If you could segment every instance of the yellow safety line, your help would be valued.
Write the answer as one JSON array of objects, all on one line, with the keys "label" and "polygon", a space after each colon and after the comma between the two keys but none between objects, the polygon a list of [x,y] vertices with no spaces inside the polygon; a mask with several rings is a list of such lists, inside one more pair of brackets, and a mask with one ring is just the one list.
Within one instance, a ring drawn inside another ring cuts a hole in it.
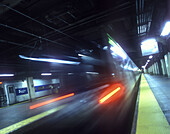
[{"label": "yellow safety line", "polygon": [[137,125],[136,134],[170,134],[170,127],[162,111],[149,86],[144,76],[142,75],[140,88],[139,105],[138,110],[138,114]]},{"label": "yellow safety line", "polygon": [[19,122],[7,127],[0,130],[0,134],[6,134],[14,131],[22,127],[31,123],[47,116],[60,110],[64,108],[66,105],[61,105],[63,106],[60,106],[56,108],[54,108],[45,112],[42,113],[29,118]]}]

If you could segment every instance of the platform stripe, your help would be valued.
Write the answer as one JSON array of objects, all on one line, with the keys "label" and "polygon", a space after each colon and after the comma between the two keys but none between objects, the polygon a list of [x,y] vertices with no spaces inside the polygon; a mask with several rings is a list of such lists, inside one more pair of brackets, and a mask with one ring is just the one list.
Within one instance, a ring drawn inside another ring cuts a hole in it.
[{"label": "platform stripe", "polygon": [[47,116],[60,110],[62,109],[67,105],[64,105],[60,106],[56,108],[54,108],[45,112],[42,113],[29,118],[14,124],[0,130],[0,134],[6,134],[14,131],[18,129],[31,123]]},{"label": "platform stripe", "polygon": [[145,75],[142,75],[140,89],[139,105],[138,110],[138,114],[137,125],[136,134],[170,134],[170,127],[159,105],[146,80],[144,76]]}]

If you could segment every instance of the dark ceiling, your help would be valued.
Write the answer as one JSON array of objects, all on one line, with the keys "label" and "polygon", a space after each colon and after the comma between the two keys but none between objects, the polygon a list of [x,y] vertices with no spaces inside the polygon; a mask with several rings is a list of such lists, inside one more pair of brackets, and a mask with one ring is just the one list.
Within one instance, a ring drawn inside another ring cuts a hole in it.
[{"label": "dark ceiling", "polygon": [[[145,57],[142,59],[140,48],[140,41],[148,37],[160,35],[160,30],[166,14],[166,0],[17,0],[13,1],[9,0],[0,0],[0,67],[1,71],[18,71],[26,69],[29,63],[19,58],[20,54],[29,56],[38,55],[59,58],[63,55],[75,56],[75,52],[87,54],[92,50],[91,56],[98,58],[99,52],[105,45],[105,41],[106,33],[109,33],[123,48],[139,68],[145,63]],[[39,67],[39,64],[34,65]]]}]

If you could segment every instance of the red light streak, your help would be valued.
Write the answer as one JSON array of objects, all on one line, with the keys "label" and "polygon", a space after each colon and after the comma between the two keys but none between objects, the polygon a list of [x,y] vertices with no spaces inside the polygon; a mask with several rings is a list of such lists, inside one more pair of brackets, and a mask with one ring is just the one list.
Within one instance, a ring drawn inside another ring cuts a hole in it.
[{"label": "red light streak", "polygon": [[111,92],[101,99],[100,98],[99,103],[103,103],[104,102],[114,95],[115,94],[120,90],[120,87],[117,88]]},{"label": "red light streak", "polygon": [[101,95],[99,101],[100,104],[104,103],[108,103],[112,101],[114,101],[121,97],[121,95],[122,97],[125,91],[125,89],[123,85],[119,84],[114,84],[112,85],[105,90]]},{"label": "red light streak", "polygon": [[59,100],[73,96],[74,96],[74,93],[70,93],[70,94],[65,95],[57,98],[46,101],[40,103],[30,106],[30,109],[34,109],[48,104]]}]

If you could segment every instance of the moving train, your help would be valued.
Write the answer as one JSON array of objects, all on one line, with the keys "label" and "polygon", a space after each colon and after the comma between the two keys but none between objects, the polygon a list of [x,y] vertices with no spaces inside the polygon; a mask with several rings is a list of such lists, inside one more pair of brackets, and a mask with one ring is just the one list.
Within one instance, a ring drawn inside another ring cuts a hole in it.
[{"label": "moving train", "polygon": [[[30,99],[29,91],[27,82],[26,77],[33,77],[33,84],[35,92],[35,98],[44,96],[52,94],[65,94],[71,92],[79,93],[82,92],[93,89],[102,85],[107,84],[121,83],[126,89],[125,93],[132,91],[136,83],[139,79],[141,71],[130,58],[117,42],[107,33],[107,41],[106,46],[104,46],[102,50],[98,51],[98,56],[94,56],[94,50],[89,50],[83,49],[75,52],[78,57],[65,56],[61,61],[65,61],[62,63],[70,63],[68,64],[56,64],[50,64],[50,70],[51,76],[41,76],[40,73],[41,69],[38,73],[33,71],[28,73],[25,77],[22,73],[22,79],[20,77],[2,81],[1,88],[4,91],[0,94],[4,94],[6,96],[7,104],[11,104],[28,100]],[[41,58],[30,57],[20,55],[21,60],[29,61],[33,60],[31,64],[36,64],[36,60]],[[48,64],[50,63],[38,63],[41,65]],[[72,60],[68,62],[71,58]],[[46,58],[42,58],[44,60]]]}]

